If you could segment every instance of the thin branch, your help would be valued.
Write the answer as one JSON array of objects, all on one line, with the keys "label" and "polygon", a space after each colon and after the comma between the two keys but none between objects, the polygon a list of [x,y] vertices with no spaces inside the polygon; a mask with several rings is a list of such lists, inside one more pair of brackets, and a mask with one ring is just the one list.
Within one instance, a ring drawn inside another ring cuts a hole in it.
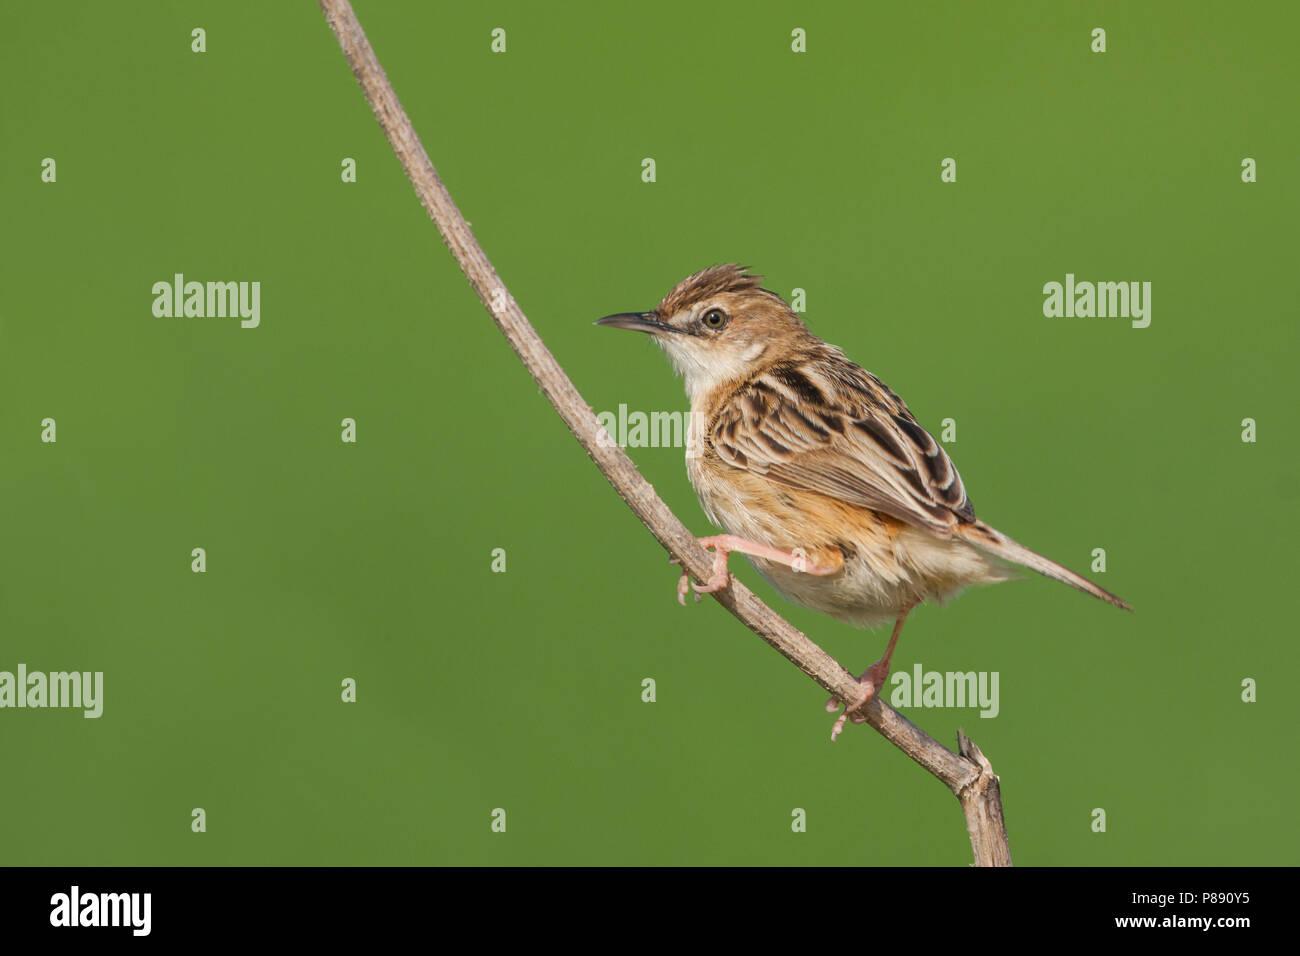
[{"label": "thin branch", "polygon": [[994,866],[1012,866],[1003,813],[999,777],[993,773],[990,763],[975,744],[959,729],[958,736],[960,754],[979,767],[979,778],[957,793],[966,819],[967,827],[977,865]]},{"label": "thin branch", "polygon": [[[347,0],[318,1],[391,145],[422,202],[468,280],[515,352],[576,438],[628,506],[657,539],[698,581],[709,578],[713,559],[647,483],[624,451],[610,440],[594,414],[530,324],[487,258],[434,168],[373,51]],[[959,798],[967,815],[976,865],[1008,865],[1010,861],[996,777],[973,744],[961,754],[951,752],[876,697],[860,710],[867,723],[942,782]],[[860,689],[857,679],[822,649],[778,615],[733,576],[731,585],[713,595],[726,609],[831,694],[842,700],[854,700]],[[996,812],[983,807],[990,797],[997,798]]]}]

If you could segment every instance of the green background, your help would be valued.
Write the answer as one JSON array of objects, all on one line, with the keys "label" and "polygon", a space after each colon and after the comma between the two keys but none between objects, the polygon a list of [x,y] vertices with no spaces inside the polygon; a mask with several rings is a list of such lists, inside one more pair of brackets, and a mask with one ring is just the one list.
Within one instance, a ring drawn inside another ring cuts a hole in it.
[{"label": "green background", "polygon": [[[17,864],[968,864],[971,852],[956,800],[867,727],[831,743],[823,692],[711,601],[679,608],[667,557],[581,452],[489,320],[422,211],[314,3],[5,4],[0,23],[2,261],[0,327],[0,669],[105,671],[105,712],[0,710],[0,860]],[[717,261],[748,263],[781,295],[805,288],[809,326],[894,387],[928,428],[956,419],[955,458],[980,517],[1056,560],[1087,572],[1093,547],[1108,551],[1102,584],[1135,604],[1130,616],[1035,575],[915,612],[903,634],[895,669],[999,671],[1002,711],[910,709],[907,716],[951,746],[964,726],[1001,774],[1013,856],[1018,864],[1295,864],[1294,545],[1299,510],[1294,428],[1296,161],[1294,7],[1185,4],[596,4],[358,2],[358,14],[436,166],[515,297],[595,409],[684,410],[682,386],[647,340],[590,325],[603,313],[651,307],[677,279]],[[153,317],[151,286],[178,271],[195,280],[260,280],[262,322]],[[1043,317],[1043,283],[1082,279],[1152,281],[1152,323]],[[887,631],[862,632],[786,603],[738,559],[739,576],[856,673],[880,655]],[[688,526],[710,534],[677,448],[639,448],[631,456]],[[942,158],[958,160],[958,182],[940,183]],[[492,28],[507,29],[507,53],[489,52]],[[357,419],[357,444],[339,441],[343,417]],[[42,418],[57,419],[58,443],[40,442]],[[1094,26],[1108,30],[1108,52],[1089,51]],[[357,159],[358,182],[340,182],[342,158]],[[342,678],[357,679],[358,702],[340,702]],[[491,573],[491,549],[506,548],[507,573]],[[1258,183],[1240,181],[1245,156],[1258,160]],[[207,53],[190,52],[192,28],[207,30]],[[807,30],[807,53],[790,52],[792,28]],[[192,548],[206,548],[208,572],[190,571]],[[207,833],[190,832],[192,808],[206,809]],[[807,833],[790,832],[794,807],[808,811]],[[45,156],[57,159],[57,183],[39,180]],[[1240,440],[1244,417],[1258,421],[1258,443]],[[507,833],[490,832],[495,807],[507,809]],[[641,182],[642,158],[657,160],[657,182]],[[1241,702],[1246,677],[1258,680],[1258,703]],[[657,681],[657,702],[640,701],[644,677]]]}]

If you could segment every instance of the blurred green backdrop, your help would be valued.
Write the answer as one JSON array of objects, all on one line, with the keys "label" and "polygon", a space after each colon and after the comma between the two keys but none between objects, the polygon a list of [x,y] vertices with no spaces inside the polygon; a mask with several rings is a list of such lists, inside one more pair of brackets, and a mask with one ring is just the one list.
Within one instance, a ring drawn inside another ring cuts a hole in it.
[{"label": "blurred green backdrop", "polygon": [[[0,19],[0,192],[4,213],[0,314],[0,669],[104,671],[104,716],[87,721],[78,710],[1,710],[0,860],[28,864],[946,864],[971,859],[959,807],[943,787],[865,727],[831,745],[823,692],[711,602],[679,608],[673,568],[568,435],[479,305],[415,198],[315,4],[251,2],[6,4]],[[595,409],[683,410],[687,402],[662,356],[646,341],[590,325],[604,313],[650,307],[676,280],[715,261],[748,263],[781,295],[806,289],[808,324],[898,390],[929,429],[955,419],[953,454],[980,515],[1037,550],[1084,572],[1104,547],[1109,570],[1092,576],[1136,605],[1130,616],[1038,577],[975,592],[909,620],[895,668],[1000,673],[1000,713],[912,708],[908,716],[951,746],[964,726],[999,771],[1017,864],[1295,864],[1294,729],[1293,531],[1299,516],[1294,420],[1296,163],[1294,5],[850,4],[459,5],[362,1],[357,12],[435,164],[516,298]],[[1152,322],[1044,318],[1042,286],[1069,273],[1086,280],[1152,281]],[[262,282],[260,328],[227,319],[155,318],[151,284],[186,278]],[[878,657],[888,632],[860,632],[783,602],[739,559],[739,575],[855,672]],[[689,526],[710,534],[676,448],[633,448],[632,457]],[[1258,183],[1241,182],[1242,158],[1258,161]],[[57,444],[39,440],[44,418],[57,420]],[[957,182],[939,181],[943,158],[957,160]],[[357,443],[339,440],[344,417],[356,419]],[[193,548],[206,548],[207,573],[191,572]],[[1091,52],[1093,27],[1107,30],[1107,52]],[[343,158],[357,160],[357,182],[340,181]],[[1242,702],[1243,679],[1258,680],[1258,702]],[[1242,442],[1242,419],[1257,420],[1258,442]],[[793,808],[807,811],[807,833],[791,832]],[[506,30],[506,53],[490,52],[492,29]],[[43,158],[57,160],[57,182],[41,182]],[[806,30],[807,53],[792,53],[792,29]]]}]

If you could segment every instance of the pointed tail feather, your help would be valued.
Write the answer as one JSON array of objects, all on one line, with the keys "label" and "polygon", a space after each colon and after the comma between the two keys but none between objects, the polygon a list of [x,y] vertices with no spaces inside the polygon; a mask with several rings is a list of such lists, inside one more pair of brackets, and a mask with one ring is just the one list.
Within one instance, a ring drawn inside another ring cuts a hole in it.
[{"label": "pointed tail feather", "polygon": [[972,545],[991,555],[1026,567],[1048,577],[1066,584],[1117,607],[1132,611],[1132,607],[1125,601],[1072,571],[1032,551],[981,521],[971,524],[959,525],[956,530]]}]

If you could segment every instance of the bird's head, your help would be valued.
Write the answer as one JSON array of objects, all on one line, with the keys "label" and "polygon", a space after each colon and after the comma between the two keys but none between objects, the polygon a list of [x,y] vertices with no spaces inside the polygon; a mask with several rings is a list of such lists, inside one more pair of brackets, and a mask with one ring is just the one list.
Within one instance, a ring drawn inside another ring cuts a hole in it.
[{"label": "bird's head", "polygon": [[679,282],[652,311],[614,314],[598,320],[595,324],[647,332],[663,349],[684,379],[686,390],[692,400],[727,382],[746,379],[813,338],[801,320],[779,296],[761,287],[762,277],[748,273],[744,267],[730,264],[710,267]]}]

